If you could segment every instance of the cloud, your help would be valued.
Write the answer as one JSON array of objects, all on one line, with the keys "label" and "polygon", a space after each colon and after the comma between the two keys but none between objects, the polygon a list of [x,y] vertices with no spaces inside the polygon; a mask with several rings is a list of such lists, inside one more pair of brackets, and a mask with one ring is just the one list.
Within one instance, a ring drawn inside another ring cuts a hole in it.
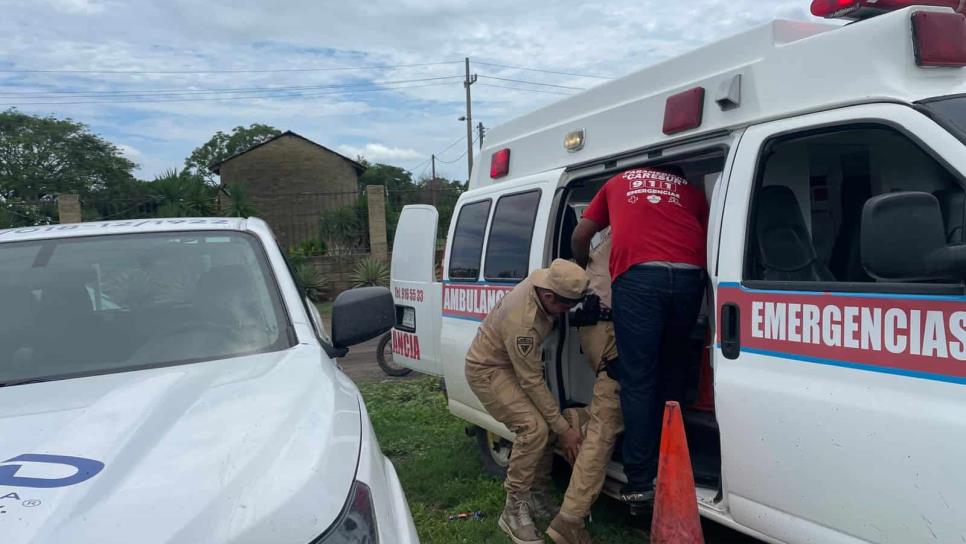
[{"label": "cloud", "polygon": [[[492,0],[483,11],[476,2],[457,0],[371,0],[365,3],[330,0],[291,0],[281,3],[264,0],[129,0],[5,0],[0,32],[6,37],[0,49],[0,70],[76,70],[70,73],[0,72],[0,110],[13,105],[26,112],[76,118],[112,141],[139,150],[140,175],[148,178],[183,164],[184,158],[217,131],[257,122],[295,131],[341,152],[412,169],[465,134],[465,126],[455,119],[464,113],[463,58],[470,56],[472,73],[530,83],[481,78],[473,88],[473,117],[490,128],[576,91],[547,85],[588,88],[603,80],[491,65],[523,66],[577,74],[616,77],[778,17],[808,20],[806,0],[693,0],[686,3],[663,0],[610,0],[605,3],[564,0],[552,3],[522,3],[517,0]],[[442,175],[465,178],[462,162],[438,165]],[[461,145],[443,154],[449,160],[459,155]],[[335,69],[401,65],[382,69]]]},{"label": "cloud", "polygon": [[339,152],[351,158],[359,157],[360,156],[372,162],[384,162],[389,161],[393,162],[418,160],[424,158],[424,154],[414,149],[408,148],[391,147],[378,143],[368,143],[363,148],[347,145],[341,145],[337,148]]}]

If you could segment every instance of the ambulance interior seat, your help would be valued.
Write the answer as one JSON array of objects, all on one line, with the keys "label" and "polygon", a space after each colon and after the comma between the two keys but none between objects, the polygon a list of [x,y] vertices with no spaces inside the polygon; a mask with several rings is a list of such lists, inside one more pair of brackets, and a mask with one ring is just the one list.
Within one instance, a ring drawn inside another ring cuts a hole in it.
[{"label": "ambulance interior seat", "polygon": [[756,266],[758,279],[773,281],[834,281],[833,275],[819,258],[813,245],[796,197],[789,187],[782,185],[772,185],[761,188],[758,198],[754,235],[757,240]]},{"label": "ambulance interior seat", "polygon": [[939,202],[944,222],[946,235],[946,242],[949,244],[964,244],[963,230],[966,217],[964,210],[966,206],[966,194],[962,189],[957,187],[938,190],[932,193]]}]

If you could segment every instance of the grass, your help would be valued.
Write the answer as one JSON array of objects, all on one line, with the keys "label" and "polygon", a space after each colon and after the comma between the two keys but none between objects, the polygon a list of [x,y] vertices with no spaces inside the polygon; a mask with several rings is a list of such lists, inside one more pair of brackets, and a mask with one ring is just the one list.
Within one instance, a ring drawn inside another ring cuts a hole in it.
[{"label": "grass", "polygon": [[[484,473],[475,440],[464,433],[465,423],[450,414],[438,380],[426,378],[406,381],[389,380],[359,384],[382,450],[394,463],[405,491],[421,541],[427,543],[506,543],[510,541],[497,526],[497,519],[502,511],[505,495],[500,481]],[[628,526],[623,507],[606,497],[598,500],[593,512],[594,522],[588,526],[595,543],[602,544],[644,540],[643,536]],[[447,521],[449,515],[480,510],[486,515],[484,520]],[[563,484],[559,484],[558,499],[562,497]]]}]

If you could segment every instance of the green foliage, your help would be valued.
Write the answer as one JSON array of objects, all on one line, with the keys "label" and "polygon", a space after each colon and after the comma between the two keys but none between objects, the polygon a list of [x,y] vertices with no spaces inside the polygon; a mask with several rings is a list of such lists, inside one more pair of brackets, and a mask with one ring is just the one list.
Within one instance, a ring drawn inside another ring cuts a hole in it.
[{"label": "green foliage", "polygon": [[[416,380],[387,380],[359,384],[368,412],[382,450],[395,465],[408,501],[420,539],[424,542],[464,543],[509,542],[497,525],[505,497],[501,482],[484,474],[474,438],[464,435],[465,422],[451,415],[437,379],[425,378]],[[628,525],[625,507],[608,498],[599,499],[593,510],[593,522],[587,526],[596,543],[605,544],[647,540]],[[477,510],[483,511],[486,517],[481,521],[472,520],[447,522],[448,515]],[[563,490],[561,485],[557,490],[558,501]]]},{"label": "green foliage", "polygon": [[388,287],[390,278],[390,269],[388,263],[371,258],[365,258],[359,261],[350,277],[350,281],[353,283],[354,287],[377,286]]},{"label": "green foliage", "polygon": [[280,130],[268,125],[253,123],[249,127],[237,126],[229,134],[219,131],[207,142],[194,150],[185,161],[185,168],[193,174],[203,177],[208,184],[215,184],[215,174],[209,171],[209,166],[266,141],[281,134]]},{"label": "green foliage", "polygon": [[225,186],[225,191],[227,195],[226,204],[222,210],[224,216],[231,217],[241,217],[246,218],[259,215],[257,208],[248,195],[246,190],[243,185],[237,184]]},{"label": "green foliage", "polygon": [[319,269],[303,261],[298,260],[292,264],[293,270],[296,280],[304,290],[306,294],[312,302],[320,302],[324,300],[329,288],[329,284],[327,279]]},{"label": "green foliage", "polygon": [[320,237],[326,244],[330,254],[345,254],[363,252],[368,248],[368,212],[367,201],[366,197],[360,197],[356,203],[329,210],[323,212],[320,222]]},{"label": "green foliage", "polygon": [[204,181],[202,177],[192,174],[186,170],[179,171],[175,169],[167,171],[147,184],[149,192],[157,203],[156,217],[185,217],[214,215],[215,210],[214,201],[214,189]]},{"label": "green foliage", "polygon": [[325,255],[327,251],[326,243],[317,239],[312,239],[310,240],[305,240],[292,246],[289,251],[290,257],[295,258],[318,256]]},{"label": "green foliage", "polygon": [[76,193],[84,196],[93,192],[106,190],[133,179],[131,172],[136,165],[124,157],[118,147],[91,132],[87,126],[69,119],[33,116],[9,109],[0,113],[0,197],[4,200],[40,201],[60,193]]},{"label": "green foliage", "polygon": [[389,191],[390,195],[395,192],[414,189],[414,184],[412,175],[409,171],[395,166],[379,163],[371,163],[365,162],[362,158],[362,162],[367,168],[359,178],[359,185],[360,191],[364,191],[366,186],[371,185],[382,185]]}]

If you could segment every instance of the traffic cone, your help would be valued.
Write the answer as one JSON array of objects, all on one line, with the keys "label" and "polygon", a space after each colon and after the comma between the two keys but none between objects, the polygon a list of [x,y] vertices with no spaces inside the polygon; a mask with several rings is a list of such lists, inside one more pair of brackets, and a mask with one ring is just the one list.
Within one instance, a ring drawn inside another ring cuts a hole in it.
[{"label": "traffic cone", "polygon": [[659,467],[651,529],[651,544],[704,544],[697,504],[695,484],[679,402],[670,401],[666,403],[660,447]]}]

